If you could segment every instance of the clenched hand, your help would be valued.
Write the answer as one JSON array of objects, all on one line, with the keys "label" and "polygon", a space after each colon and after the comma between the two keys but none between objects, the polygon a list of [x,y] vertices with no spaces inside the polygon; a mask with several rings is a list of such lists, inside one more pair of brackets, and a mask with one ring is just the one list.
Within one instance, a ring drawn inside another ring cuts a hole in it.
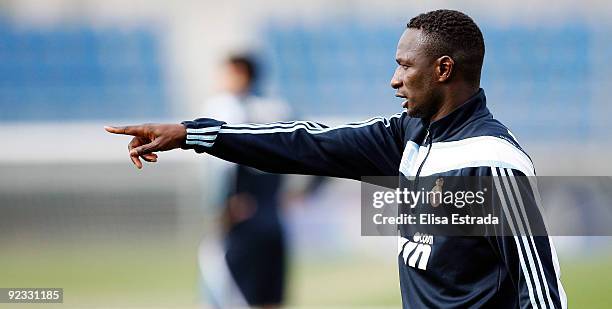
[{"label": "clenched hand", "polygon": [[166,151],[181,147],[186,138],[186,129],[184,125],[180,124],[142,124],[144,125],[114,127],[108,126],[104,127],[107,132],[118,134],[130,135],[134,137],[128,145],[129,156],[136,167],[141,169],[143,165],[140,158],[148,162],[157,162],[157,156],[154,152]]}]

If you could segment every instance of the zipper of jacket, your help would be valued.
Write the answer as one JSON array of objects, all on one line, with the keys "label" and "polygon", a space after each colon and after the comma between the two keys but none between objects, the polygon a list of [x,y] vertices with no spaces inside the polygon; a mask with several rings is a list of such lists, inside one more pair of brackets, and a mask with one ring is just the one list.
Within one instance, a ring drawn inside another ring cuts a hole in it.
[{"label": "zipper of jacket", "polygon": [[419,178],[421,171],[430,153],[432,146],[432,138],[430,134],[430,129],[428,128],[426,132],[425,143],[426,146],[428,147],[427,152],[423,160],[420,164],[416,174],[415,177],[415,182],[414,189],[418,191],[418,186]]}]

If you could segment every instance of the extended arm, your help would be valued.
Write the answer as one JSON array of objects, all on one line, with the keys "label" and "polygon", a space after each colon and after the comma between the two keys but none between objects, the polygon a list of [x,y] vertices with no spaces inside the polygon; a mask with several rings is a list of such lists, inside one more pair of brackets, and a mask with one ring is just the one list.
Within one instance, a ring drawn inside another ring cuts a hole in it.
[{"label": "extended arm", "polygon": [[165,143],[155,141],[166,134],[157,130],[157,134],[151,134],[159,125],[151,125],[116,128],[106,128],[110,132],[140,136],[134,132],[149,131],[144,140],[133,144],[130,154],[132,158],[174,148],[194,149],[198,152],[205,152],[225,160],[257,168],[264,171],[279,173],[291,173],[330,176],[355,179],[369,175],[396,175],[401,157],[403,128],[402,123],[405,113],[386,118],[373,118],[367,121],[348,124],[331,128],[317,123],[302,121],[262,124],[229,125],[221,121],[205,118],[183,122],[180,128],[173,124],[173,140],[165,139]]}]

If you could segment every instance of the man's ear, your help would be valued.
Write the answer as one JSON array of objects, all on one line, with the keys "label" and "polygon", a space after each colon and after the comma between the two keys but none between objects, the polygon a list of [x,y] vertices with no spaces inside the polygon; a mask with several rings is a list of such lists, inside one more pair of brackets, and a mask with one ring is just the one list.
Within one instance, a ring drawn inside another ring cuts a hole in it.
[{"label": "man's ear", "polygon": [[454,65],[454,60],[449,56],[445,55],[438,58],[435,63],[436,67],[435,76],[438,81],[440,82],[444,82],[449,81],[453,73]]}]

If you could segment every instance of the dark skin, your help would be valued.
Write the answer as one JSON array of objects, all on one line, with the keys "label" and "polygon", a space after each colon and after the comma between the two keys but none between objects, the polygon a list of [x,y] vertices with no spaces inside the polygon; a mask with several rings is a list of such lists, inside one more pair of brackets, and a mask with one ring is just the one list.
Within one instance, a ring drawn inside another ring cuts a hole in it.
[{"label": "dark skin", "polygon": [[401,106],[408,109],[408,116],[427,119],[431,122],[438,120],[447,115],[466,101],[479,90],[479,85],[465,81],[456,69],[455,62],[449,55],[443,55],[437,58],[427,55],[427,36],[422,30],[407,28],[399,40],[396,52],[396,61],[398,65],[391,80],[391,87],[397,90],[395,96],[405,99]]},{"label": "dark skin", "polygon": [[130,135],[134,137],[128,145],[128,149],[130,158],[133,163],[137,168],[141,169],[143,165],[140,159],[150,162],[157,162],[158,157],[154,152],[166,151],[179,148],[185,140],[187,134],[185,125],[180,124],[143,124],[143,125],[116,127],[106,126],[105,130],[111,133],[118,134]]},{"label": "dark skin", "polygon": [[[401,106],[408,109],[409,116],[426,119],[432,122],[442,118],[450,113],[466,101],[479,90],[479,82],[466,81],[456,69],[455,62],[450,55],[443,55],[439,57],[432,57],[427,54],[427,36],[422,30],[409,28],[403,33],[398,43],[396,54],[397,67],[391,80],[391,87],[396,89],[396,96],[405,99]],[[186,138],[186,128],[181,124],[145,124],[144,125],[117,127],[105,127],[106,131],[116,134],[122,134],[134,136],[128,147],[130,157],[134,165],[138,168],[142,168],[141,158],[148,162],[157,162],[156,152],[166,151],[181,147]]]}]

